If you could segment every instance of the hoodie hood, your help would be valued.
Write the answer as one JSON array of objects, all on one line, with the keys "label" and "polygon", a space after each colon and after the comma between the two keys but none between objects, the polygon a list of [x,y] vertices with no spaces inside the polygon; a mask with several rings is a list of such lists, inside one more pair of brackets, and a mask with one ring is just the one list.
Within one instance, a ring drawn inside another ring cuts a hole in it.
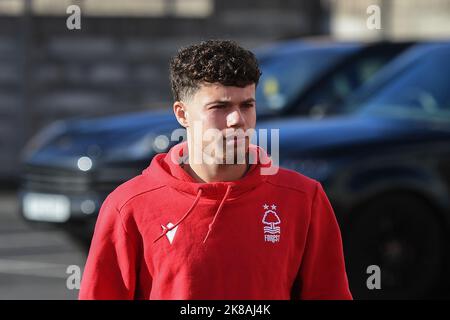
[{"label": "hoodie hood", "polygon": [[183,169],[181,165],[188,154],[187,142],[182,142],[172,147],[169,152],[156,155],[153,159],[149,167],[142,173],[163,184],[175,189],[181,192],[195,196],[193,203],[183,216],[174,224],[169,227],[165,226],[161,226],[163,230],[161,234],[153,241],[156,242],[184,221],[190,214],[201,199],[207,199],[211,201],[218,202],[218,207],[210,224],[209,229],[204,239],[203,243],[205,243],[211,232],[214,224],[226,201],[235,199],[256,188],[264,183],[267,178],[267,176],[261,174],[261,168],[270,166],[272,162],[266,152],[261,148],[250,143],[249,147],[250,159],[255,159],[245,175],[240,179],[233,181],[202,183],[197,182]]},{"label": "hoodie hood", "polygon": [[187,142],[183,142],[174,146],[166,153],[157,154],[152,160],[150,166],[143,171],[143,174],[148,176],[163,184],[171,187],[179,191],[196,196],[201,189],[202,191],[202,197],[207,199],[214,200],[220,199],[225,193],[228,187],[230,190],[229,199],[236,198],[255,188],[266,180],[267,176],[261,174],[261,168],[270,167],[272,162],[265,150],[256,145],[250,144],[249,148],[249,152],[253,154],[254,162],[250,167],[246,174],[238,180],[232,181],[203,183],[197,182],[184,170],[180,164],[185,158],[188,153]]}]

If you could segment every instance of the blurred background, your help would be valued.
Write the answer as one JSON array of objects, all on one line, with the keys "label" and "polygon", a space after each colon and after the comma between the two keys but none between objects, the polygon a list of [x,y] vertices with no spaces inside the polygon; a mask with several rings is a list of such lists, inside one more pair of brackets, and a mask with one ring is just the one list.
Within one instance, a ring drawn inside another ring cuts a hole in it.
[{"label": "blurred background", "polygon": [[[164,152],[175,143],[167,138],[178,126],[171,112],[172,101],[168,76],[168,60],[182,46],[212,38],[232,39],[257,53],[263,73],[257,92],[258,127],[280,129],[280,164],[320,181],[325,187],[342,229],[347,266],[352,291],[356,299],[387,299],[448,298],[448,279],[450,210],[450,0],[239,0],[0,0],[0,299],[77,299],[78,291],[67,268],[73,265],[83,269],[97,213],[106,195],[123,182],[140,173],[158,152]],[[377,285],[367,268],[372,265],[379,266],[381,288],[372,288]],[[76,10],[67,8],[76,4],[80,14],[77,27]]]}]

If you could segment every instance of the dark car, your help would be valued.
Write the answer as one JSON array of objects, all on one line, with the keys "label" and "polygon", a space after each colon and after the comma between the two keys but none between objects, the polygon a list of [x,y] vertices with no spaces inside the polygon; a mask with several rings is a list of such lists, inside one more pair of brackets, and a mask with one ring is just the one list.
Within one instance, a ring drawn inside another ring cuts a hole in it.
[{"label": "dark car", "polygon": [[[162,136],[166,136],[179,126],[172,113],[154,111],[95,119],[57,122],[45,129],[32,140],[24,151],[22,180],[19,192],[21,206],[19,211],[27,221],[40,224],[50,224],[65,228],[72,234],[89,242],[98,211],[107,194],[121,183],[139,174],[150,163],[151,159],[156,153],[165,151],[176,142],[160,140]],[[306,81],[292,94],[284,93],[283,72],[278,75],[279,89],[266,88],[268,79],[262,78],[257,94],[273,100],[277,94],[285,96],[284,103],[276,106],[264,106],[264,101],[258,102],[258,114],[260,126],[270,126],[274,119],[280,119],[280,128],[284,139],[284,119],[297,115],[307,115],[308,106],[302,103],[311,91],[315,94],[308,98],[316,102],[322,91],[324,101],[329,101],[334,110],[339,110],[337,103],[351,92],[337,90],[343,94],[336,98],[333,90],[320,90],[320,86],[341,88],[340,83],[347,83],[345,75],[349,74],[350,83],[360,85],[370,77],[353,76],[356,70],[365,70],[355,74],[373,74],[382,64],[368,63],[376,69],[352,67],[352,63],[364,65],[364,52],[371,52],[369,48],[377,48],[370,60],[377,58],[384,45],[391,54],[381,60],[385,62],[400,52],[407,44],[392,45],[388,43],[368,45],[342,44],[320,44],[315,51],[309,45],[300,50],[291,43],[278,50],[268,48],[259,52],[263,72],[268,76],[283,68],[270,70],[270,65],[278,63],[270,56],[278,54],[283,62],[295,52],[299,55],[304,49],[312,57],[318,57],[320,52],[330,52],[323,55],[323,60],[314,60],[319,66],[310,73],[311,80]],[[295,140],[288,143],[294,150],[298,145],[298,138],[291,136]],[[291,76],[293,84],[303,74],[296,73]],[[286,121],[286,133],[291,131],[291,121]],[[311,138],[310,146],[315,148],[315,140]],[[307,55],[297,62],[304,63]],[[330,59],[336,59],[333,64],[329,64]],[[339,136],[339,132],[333,132],[332,135]],[[313,134],[321,135],[319,130]],[[342,76],[338,76],[342,70]]]},{"label": "dark car", "polygon": [[378,42],[362,44],[317,41],[313,42],[297,41],[290,41],[257,50],[258,59],[262,70],[262,75],[256,92],[257,112],[260,119],[271,117],[281,117],[299,115],[316,117],[322,117],[335,112],[338,106],[352,93],[369,79],[384,65],[413,44],[413,42]]},{"label": "dark car", "polygon": [[[448,283],[445,272],[449,267],[450,191],[450,43],[417,45],[382,70],[345,105],[350,113],[315,121],[300,119],[266,122],[261,125],[265,128],[278,128],[280,132],[280,162],[282,166],[296,170],[321,181],[335,209],[343,235],[348,274],[354,298],[408,298],[441,297]],[[373,271],[372,266],[379,267],[381,272],[381,289],[368,290],[367,282]]]},{"label": "dark car", "polygon": [[[82,230],[90,229],[104,197],[119,184],[139,173],[149,162],[156,152],[164,151],[168,148],[154,148],[154,138],[162,134],[166,134],[179,126],[172,112],[146,112],[87,120],[57,122],[43,130],[31,140],[25,149],[23,160],[21,193],[27,220],[35,221],[58,222],[63,226],[70,225],[70,230]],[[363,83],[388,61],[410,46],[412,42],[396,43],[384,42],[368,44],[300,41],[288,41],[260,48],[257,52],[263,74],[257,90],[258,108],[258,116],[260,120],[299,114],[308,115],[313,108],[318,115],[318,105],[334,105]],[[325,86],[328,90],[320,90],[321,86]]]}]

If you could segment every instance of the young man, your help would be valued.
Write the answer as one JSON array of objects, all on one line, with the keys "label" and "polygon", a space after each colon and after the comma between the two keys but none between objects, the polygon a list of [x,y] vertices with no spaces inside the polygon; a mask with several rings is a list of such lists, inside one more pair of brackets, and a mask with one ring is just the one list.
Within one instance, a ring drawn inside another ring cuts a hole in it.
[{"label": "young man", "polygon": [[142,174],[121,185],[108,196],[100,211],[81,286],[79,299],[351,299],[345,268],[340,231],[331,206],[320,184],[296,172],[281,168],[264,175],[262,170],[272,165],[268,156],[263,149],[250,143],[248,134],[256,123],[255,89],[261,73],[254,55],[231,41],[210,40],[180,50],[170,63],[172,87],[175,99],[173,109],[178,122],[187,129],[187,141],[176,145],[166,153],[156,155]]}]

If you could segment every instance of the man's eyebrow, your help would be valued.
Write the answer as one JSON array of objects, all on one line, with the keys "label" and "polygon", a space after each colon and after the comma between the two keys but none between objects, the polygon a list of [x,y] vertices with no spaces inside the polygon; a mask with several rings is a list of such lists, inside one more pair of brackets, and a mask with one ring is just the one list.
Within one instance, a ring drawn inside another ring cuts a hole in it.
[{"label": "man's eyebrow", "polygon": [[209,102],[204,105],[206,106],[214,104],[228,104],[232,102],[228,100],[215,100],[210,102]]},{"label": "man's eyebrow", "polygon": [[[229,100],[222,100],[218,99],[220,100],[216,100],[206,103],[205,106],[206,106],[214,104],[228,104],[233,103]],[[241,102],[242,103],[249,103],[257,101],[253,98],[249,98]]]}]

